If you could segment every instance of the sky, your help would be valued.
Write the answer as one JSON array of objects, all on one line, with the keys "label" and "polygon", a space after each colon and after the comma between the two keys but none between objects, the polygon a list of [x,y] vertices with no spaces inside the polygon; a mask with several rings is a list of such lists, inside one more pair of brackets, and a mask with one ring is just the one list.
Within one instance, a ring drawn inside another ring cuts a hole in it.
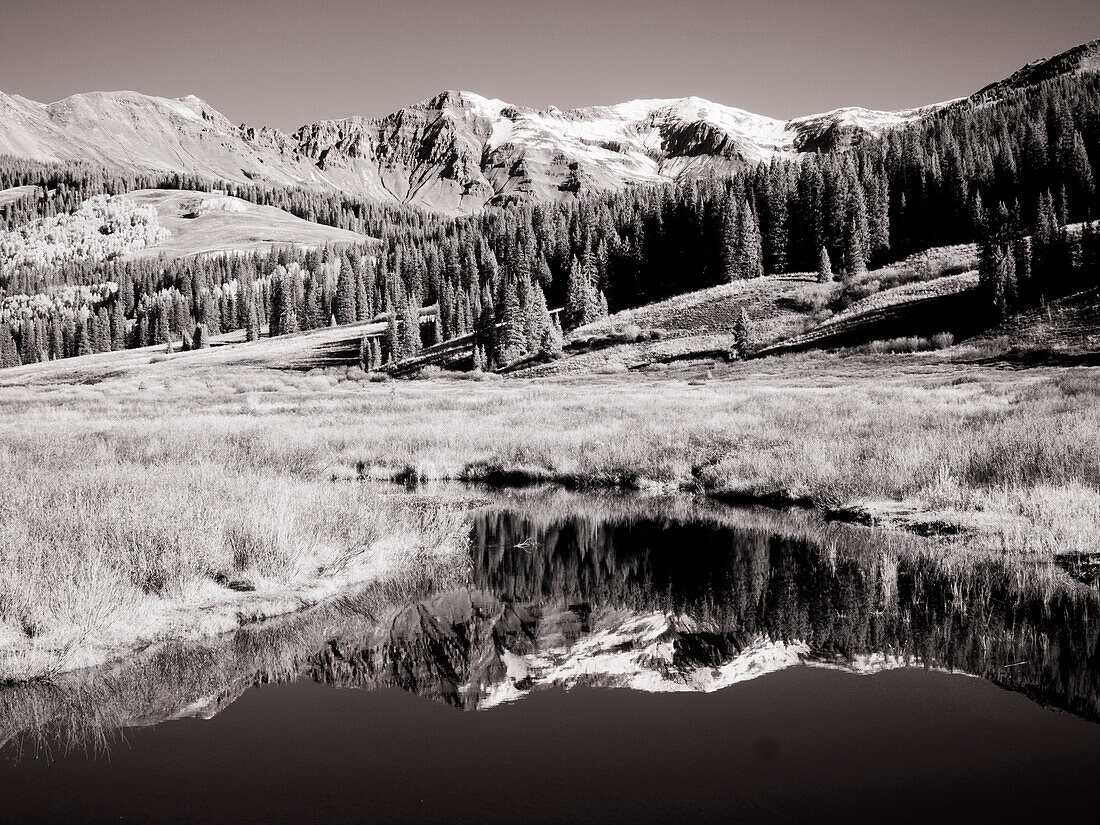
[{"label": "sky", "polygon": [[0,0],[0,90],[48,103],[81,91],[128,89],[172,98],[194,93],[234,121],[289,129],[324,118],[385,114],[448,89],[464,89],[524,106],[569,108],[643,98],[698,96],[768,116],[787,118],[848,106],[888,109],[914,107],[966,95],[1030,62],[1100,36],[1100,3],[1095,0],[1011,0],[816,0],[540,0],[173,0]]}]

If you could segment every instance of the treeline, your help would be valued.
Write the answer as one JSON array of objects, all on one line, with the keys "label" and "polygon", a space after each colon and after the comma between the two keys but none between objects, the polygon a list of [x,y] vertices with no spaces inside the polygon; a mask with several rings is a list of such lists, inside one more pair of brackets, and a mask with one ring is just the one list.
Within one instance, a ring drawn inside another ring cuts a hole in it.
[{"label": "treeline", "polygon": [[[939,245],[982,240],[983,277],[995,314],[1096,283],[1090,229],[1079,239],[1064,228],[1099,214],[1096,181],[1100,149],[1100,75],[1060,78],[1004,96],[995,104],[966,102],[846,150],[772,162],[723,178],[703,178],[675,185],[628,189],[555,204],[513,205],[454,219],[399,205],[370,204],[331,192],[225,185],[229,194],[286,209],[298,216],[372,235],[381,243],[358,248],[169,262],[81,264],[0,273],[0,288],[34,294],[72,283],[117,282],[130,345],[156,343],[250,326],[254,305],[257,329],[267,324],[275,335],[322,324],[385,317],[395,328],[370,364],[405,356],[417,347],[411,320],[423,306],[437,306],[433,340],[473,333],[480,365],[493,368],[532,353],[553,354],[562,332],[614,311],[734,279],[781,272],[831,270],[852,274]],[[211,183],[183,178],[112,177],[83,167],[72,172],[21,161],[0,161],[0,183],[43,186],[38,208],[49,209],[61,193],[151,185],[208,189]],[[22,352],[22,320],[12,318],[10,334]],[[561,329],[549,317],[551,308],[561,308]]]},{"label": "treeline", "polygon": [[[372,321],[387,324],[387,330],[364,347],[364,365],[371,369],[416,354],[422,347],[464,334],[476,335],[476,365],[488,368],[536,351],[549,355],[561,350],[561,329],[550,315],[542,288],[527,280],[521,293],[515,279],[502,278],[492,251],[480,242],[466,246],[467,264],[456,277],[471,277],[469,288],[453,289],[448,275],[438,270],[436,256],[429,255],[430,266],[417,251],[406,257],[400,244],[392,246],[391,254],[380,254],[376,246],[327,247],[320,250],[283,249],[271,253],[182,260],[148,259],[131,262],[109,262],[94,269],[104,282],[93,288],[56,287],[44,293],[11,295],[0,301],[0,366],[4,367],[125,348],[158,345],[187,349],[205,347],[212,335],[244,329],[248,340],[258,340],[266,327],[269,335],[283,335],[330,325]],[[577,313],[606,312],[606,304],[586,291]],[[421,307],[431,302],[431,324],[421,324]],[[593,276],[578,269],[577,278]],[[406,289],[406,281],[420,291]]]}]

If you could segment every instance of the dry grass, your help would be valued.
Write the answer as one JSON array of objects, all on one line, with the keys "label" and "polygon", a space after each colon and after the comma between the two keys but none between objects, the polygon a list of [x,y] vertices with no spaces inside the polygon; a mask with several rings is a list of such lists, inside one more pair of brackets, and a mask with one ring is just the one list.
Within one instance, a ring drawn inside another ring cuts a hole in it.
[{"label": "dry grass", "polygon": [[[548,479],[580,486],[691,487],[734,495],[783,494],[828,506],[891,501],[972,533],[970,542],[993,552],[1048,559],[1057,551],[1090,549],[1100,527],[1100,371],[1047,369],[1018,372],[953,364],[937,353],[886,358],[795,356],[713,368],[714,381],[683,368],[655,375],[588,376],[582,380],[459,382],[444,379],[380,384],[183,360],[136,366],[88,387],[75,363],[69,383],[34,386],[32,373],[19,373],[24,384],[0,389],[0,470],[7,481],[0,514],[0,678],[19,678],[102,658],[102,652],[143,640],[223,630],[244,618],[278,612],[332,593],[342,583],[430,566],[436,550],[461,544],[462,505],[438,500],[416,508],[361,481],[365,479]],[[239,580],[257,589],[241,594],[223,585]]]},{"label": "dry grass", "polygon": [[350,584],[402,575],[410,567],[424,567],[464,552],[463,510],[443,501],[426,516],[422,504],[359,485],[333,484],[301,444],[278,442],[276,433],[251,427],[238,430],[223,426],[208,434],[205,419],[191,425],[136,409],[133,415],[106,415],[100,403],[74,403],[41,414],[34,424],[20,424],[21,416],[5,415],[0,433],[0,470],[6,482],[0,509],[0,680],[24,680],[103,660],[129,648],[162,639],[221,633],[244,621],[292,610],[331,595]]}]

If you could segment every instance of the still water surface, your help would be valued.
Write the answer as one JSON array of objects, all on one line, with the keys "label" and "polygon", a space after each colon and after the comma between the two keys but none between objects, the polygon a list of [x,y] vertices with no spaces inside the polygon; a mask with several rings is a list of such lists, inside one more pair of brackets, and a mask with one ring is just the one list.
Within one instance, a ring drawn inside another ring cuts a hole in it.
[{"label": "still water surface", "polygon": [[1100,765],[1096,597],[1052,591],[1017,571],[989,565],[949,571],[916,555],[882,551],[880,539],[859,531],[780,522],[776,517],[556,498],[487,509],[475,519],[469,575],[461,584],[421,592],[401,605],[376,592],[198,646],[164,648],[121,668],[69,677],[57,685],[0,692],[0,822],[798,822],[1091,820]]}]

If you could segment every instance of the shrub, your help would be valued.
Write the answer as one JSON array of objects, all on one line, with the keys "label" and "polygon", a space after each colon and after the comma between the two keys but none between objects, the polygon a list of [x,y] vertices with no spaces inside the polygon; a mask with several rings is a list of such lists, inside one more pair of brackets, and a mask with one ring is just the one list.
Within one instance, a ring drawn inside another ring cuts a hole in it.
[{"label": "shrub", "polygon": [[620,362],[615,362],[611,361],[604,364],[595,370],[599,374],[620,374],[628,372],[628,369],[626,365]]},{"label": "shrub", "polygon": [[860,346],[853,347],[851,351],[858,354],[886,354],[911,353],[931,350],[933,346],[932,339],[916,336],[908,336],[893,339],[881,340],[876,340]]}]

